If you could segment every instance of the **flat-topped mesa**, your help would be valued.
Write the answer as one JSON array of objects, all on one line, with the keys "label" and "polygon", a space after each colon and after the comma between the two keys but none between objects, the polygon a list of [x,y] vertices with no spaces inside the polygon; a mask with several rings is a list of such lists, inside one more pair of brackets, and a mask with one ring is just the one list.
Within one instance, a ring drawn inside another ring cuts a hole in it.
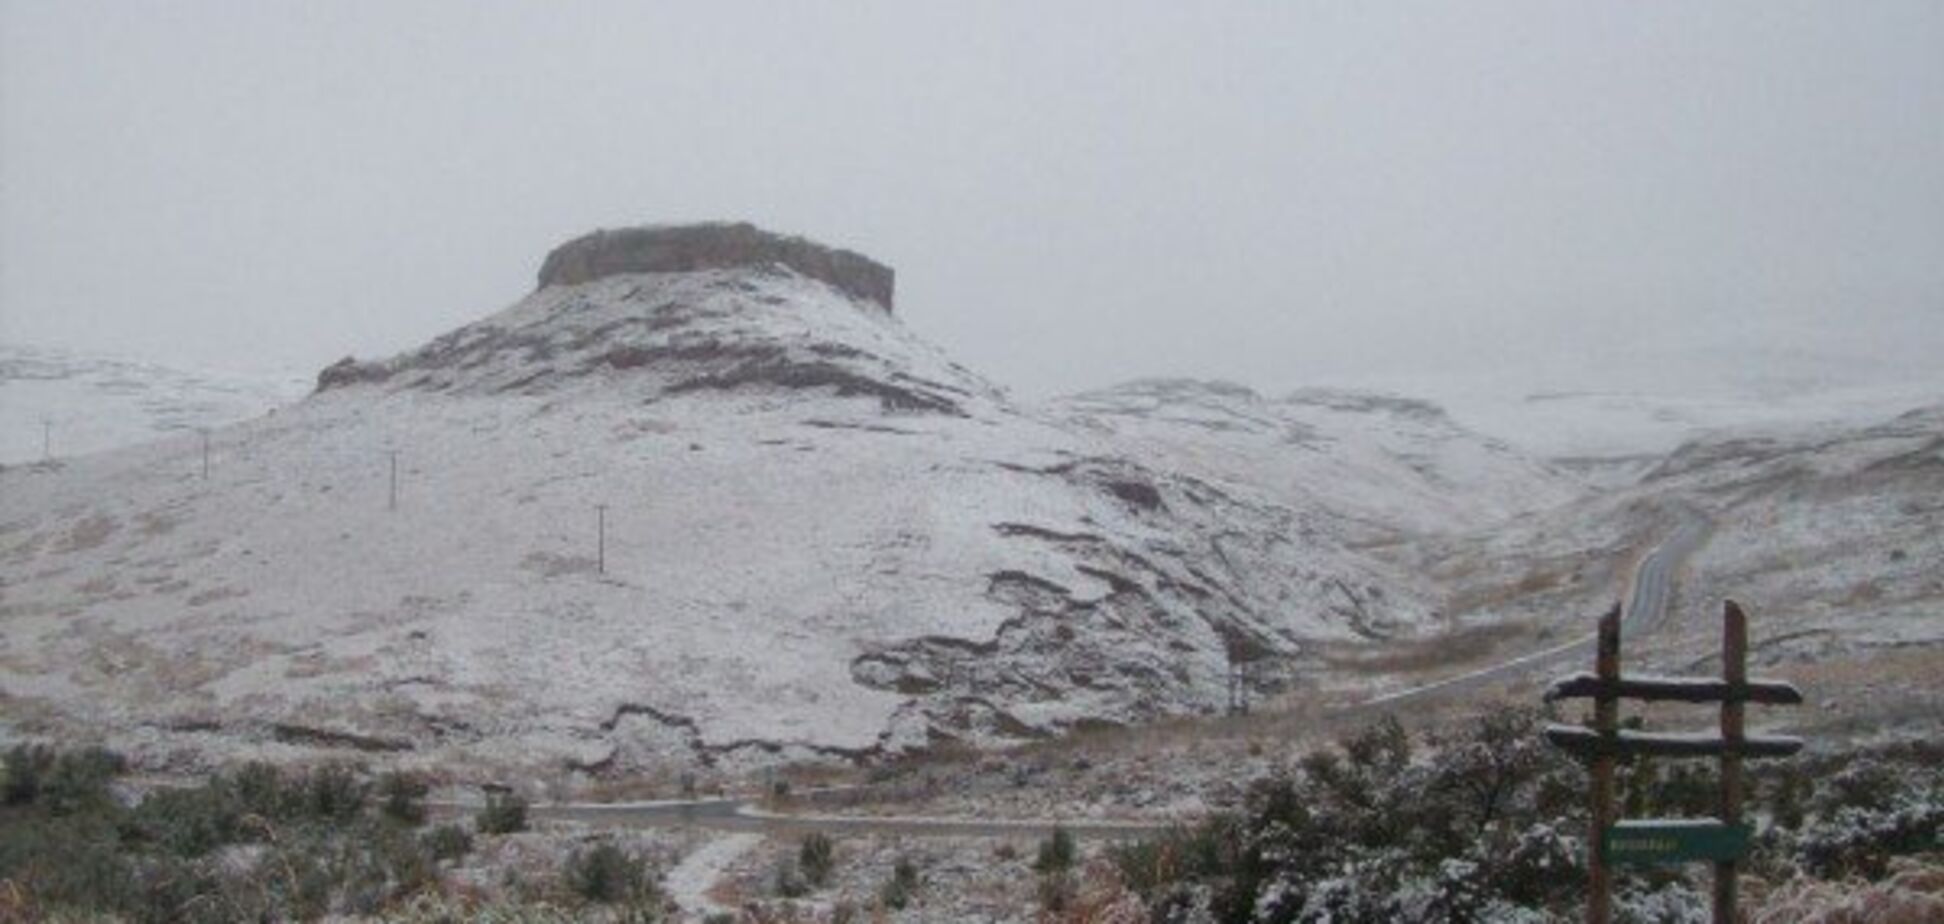
[{"label": "flat-topped mesa", "polygon": [[579,284],[608,276],[631,273],[676,272],[780,264],[892,312],[895,271],[860,254],[815,243],[804,238],[770,233],[747,223],[706,223],[689,225],[651,226],[592,232],[555,248],[546,258],[539,272],[538,287]]}]

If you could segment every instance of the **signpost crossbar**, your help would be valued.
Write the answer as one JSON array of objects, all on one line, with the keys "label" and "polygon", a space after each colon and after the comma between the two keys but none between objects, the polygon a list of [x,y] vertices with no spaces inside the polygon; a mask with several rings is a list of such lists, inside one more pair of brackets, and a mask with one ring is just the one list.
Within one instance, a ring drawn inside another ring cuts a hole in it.
[{"label": "signpost crossbar", "polygon": [[1546,727],[1544,734],[1552,744],[1577,754],[1597,754],[1706,757],[1733,754],[1754,758],[1786,757],[1795,754],[1804,747],[1803,739],[1787,736],[1746,736],[1737,741],[1705,734],[1647,733],[1620,730],[1609,737],[1586,727],[1554,724]]},{"label": "signpost crossbar", "polygon": [[[1714,866],[1713,919],[1718,924],[1737,922],[1737,862],[1746,854],[1750,831],[1742,823],[1743,759],[1787,756],[1802,750],[1804,741],[1790,736],[1746,736],[1744,725],[1745,704],[1799,705],[1804,697],[1794,686],[1780,681],[1747,679],[1747,618],[1736,602],[1726,601],[1723,610],[1722,678],[1622,677],[1619,665],[1619,607],[1600,619],[1594,673],[1573,674],[1555,681],[1544,694],[1546,701],[1590,697],[1594,706],[1591,726],[1550,724],[1543,732],[1550,743],[1588,760],[1591,790],[1587,920],[1590,924],[1610,924],[1613,864],[1709,862]],[[1718,758],[1721,770],[1716,819],[1613,820],[1613,775],[1616,758],[1630,755]],[[1618,704],[1622,699],[1721,704],[1719,735],[1628,732],[1618,727]]]},{"label": "signpost crossbar", "polygon": [[1547,702],[1576,698],[1606,698],[1697,703],[1724,702],[1744,702],[1768,705],[1800,705],[1803,701],[1801,692],[1790,683],[1771,680],[1751,680],[1741,684],[1733,684],[1718,678],[1655,677],[1635,676],[1607,682],[1590,673],[1579,673],[1556,680],[1543,695]]}]

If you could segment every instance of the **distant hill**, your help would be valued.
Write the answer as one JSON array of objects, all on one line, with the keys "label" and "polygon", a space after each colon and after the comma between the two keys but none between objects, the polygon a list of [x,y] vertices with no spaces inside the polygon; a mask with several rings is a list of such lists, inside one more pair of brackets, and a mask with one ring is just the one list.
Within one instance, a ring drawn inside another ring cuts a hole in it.
[{"label": "distant hill", "polygon": [[44,453],[64,457],[121,447],[249,418],[298,399],[306,389],[299,377],[255,376],[185,369],[52,348],[0,344],[0,465],[39,461]]}]

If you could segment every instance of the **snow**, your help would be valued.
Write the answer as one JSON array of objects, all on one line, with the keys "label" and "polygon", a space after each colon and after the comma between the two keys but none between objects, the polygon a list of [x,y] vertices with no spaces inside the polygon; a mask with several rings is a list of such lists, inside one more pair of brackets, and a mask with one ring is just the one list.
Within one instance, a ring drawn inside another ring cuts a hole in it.
[{"label": "snow", "polygon": [[[1358,436],[1354,395],[1286,402],[1275,412],[1334,434],[1299,451],[1306,461],[1282,492],[1257,492],[1225,477],[1274,464],[1271,445],[1247,445],[1233,473],[1068,415],[1023,408],[888,318],[813,280],[771,269],[621,276],[546,290],[412,353],[360,367],[374,380],[332,388],[273,414],[215,430],[209,478],[201,477],[201,440],[191,435],[0,473],[0,564],[7,572],[0,691],[72,722],[145,741],[174,728],[203,748],[213,733],[244,749],[270,747],[293,726],[404,744],[423,758],[495,765],[652,766],[662,762],[782,760],[919,747],[938,726],[977,737],[1221,708],[1234,636],[1277,650],[1424,626],[1433,607],[1423,579],[1353,549],[1354,539],[1429,522],[1476,523],[1530,503],[1504,488],[1475,508],[1449,503],[1424,520],[1381,500],[1393,488],[1423,499],[1459,483],[1511,485],[1534,466],[1405,407],[1377,439]],[[605,571],[597,560],[596,505],[605,505]],[[1354,483],[1365,466],[1380,466],[1383,485]],[[1532,497],[1571,489],[1550,475]],[[391,509],[389,466],[397,453],[397,509]]]},{"label": "snow", "polygon": [[52,348],[0,343],[0,464],[29,463],[48,456],[67,457],[140,443],[176,433],[243,420],[298,399],[309,387],[301,377],[287,374],[241,374],[231,371],[172,368],[148,362],[87,354]]},{"label": "snow", "polygon": [[[165,752],[280,753],[320,731],[458,766],[626,768],[838,758],[923,747],[941,733],[983,742],[1221,708],[1237,646],[1298,664],[1313,645],[1406,636],[1435,626],[1459,568],[1408,547],[1431,536],[1489,565],[1481,581],[1537,561],[1571,571],[1570,593],[1597,599],[1610,591],[1589,563],[1656,535],[1670,499],[1709,510],[1719,534],[1692,562],[1700,589],[1715,595],[1725,575],[1754,581],[1757,610],[1804,589],[1786,627],[1809,630],[1841,621],[1865,582],[1882,578],[1856,645],[1935,643],[1937,449],[1944,413],[1916,414],[1864,429],[1837,426],[1704,440],[1650,466],[1640,484],[1596,494],[1563,470],[1465,428],[1435,405],[1383,395],[1309,389],[1274,399],[1220,383],[1147,380],[1027,408],[886,316],[786,269],[617,276],[543,291],[419,350],[353,368],[351,380],[268,415],[214,429],[206,480],[199,436],[185,432],[113,451],[0,470],[0,688],[12,714],[92,729]],[[1776,561],[1792,555],[1816,565],[1783,579]],[[1475,617],[1515,616],[1516,602]]]},{"label": "snow", "polygon": [[1559,506],[1585,490],[1573,477],[1454,423],[1440,408],[1425,402],[1372,393],[1308,389],[1274,400],[1237,385],[1179,380],[1145,380],[1069,398],[1055,406],[1083,423],[1130,441],[1180,467],[1237,487],[1265,489],[1284,502],[1328,511],[1348,525],[1373,531],[1373,535],[1477,530],[1519,514]]},{"label": "snow", "polygon": [[680,908],[698,917],[719,913],[729,913],[736,909],[721,905],[708,894],[731,864],[762,842],[763,836],[751,833],[728,833],[715,838],[689,853],[664,876],[663,887]]}]

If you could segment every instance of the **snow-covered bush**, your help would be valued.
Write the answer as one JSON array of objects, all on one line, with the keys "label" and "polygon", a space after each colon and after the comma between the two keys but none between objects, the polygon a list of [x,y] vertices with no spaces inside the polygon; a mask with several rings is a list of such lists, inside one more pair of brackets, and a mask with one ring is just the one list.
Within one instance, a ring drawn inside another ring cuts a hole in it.
[{"label": "snow-covered bush", "polygon": [[[1586,891],[1587,779],[1584,767],[1543,743],[1536,710],[1499,710],[1451,731],[1413,740],[1396,722],[1380,722],[1253,784],[1238,811],[1111,853],[1127,886],[1144,897],[1155,921],[1272,924],[1315,921],[1565,921],[1577,917]],[[1904,855],[1935,849],[1944,813],[1944,774],[1931,750],[1920,745],[1808,757],[1799,764],[1754,764],[1747,810],[1759,827],[1747,871],[1759,876],[1879,879]],[[1616,920],[1680,922],[1705,918],[1706,865],[1617,869]],[[1696,816],[1712,808],[1716,779],[1705,763],[1637,760],[1622,765],[1622,795],[1634,811]]]}]

